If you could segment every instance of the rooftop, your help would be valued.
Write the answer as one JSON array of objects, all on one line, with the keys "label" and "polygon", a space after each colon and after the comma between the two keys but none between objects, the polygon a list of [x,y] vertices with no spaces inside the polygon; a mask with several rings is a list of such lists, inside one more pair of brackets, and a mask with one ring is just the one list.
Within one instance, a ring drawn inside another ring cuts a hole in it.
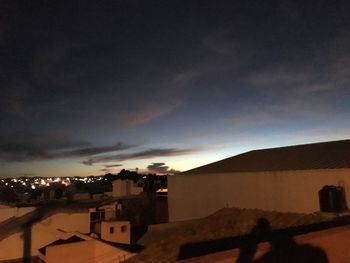
[{"label": "rooftop", "polygon": [[23,226],[34,223],[38,221],[43,220],[57,213],[89,213],[89,208],[98,207],[104,204],[107,204],[114,201],[112,198],[107,200],[101,200],[86,202],[76,202],[68,204],[61,202],[52,201],[37,207],[37,209],[24,215],[20,217],[13,217],[6,220],[0,223],[0,241],[16,233],[23,231]]},{"label": "rooftop", "polygon": [[198,174],[217,173],[240,172],[280,171],[293,170],[327,169],[346,168],[350,168],[350,140],[342,140],[340,141],[336,141],[316,143],[267,149],[255,150],[244,153],[219,161],[206,165],[186,171],[180,174]]},{"label": "rooftop", "polygon": [[85,241],[85,240],[75,235],[72,236],[66,239],[59,239],[43,247],[38,249],[41,254],[46,255],[46,248],[52,246],[64,244],[72,243],[76,242]]},{"label": "rooftop", "polygon": [[188,243],[192,243],[222,239],[245,235],[249,234],[259,218],[266,218],[269,222],[272,229],[282,229],[290,227],[300,226],[318,223],[330,219],[320,214],[305,214],[289,213],[269,212],[260,210],[252,209],[225,208],[207,217],[200,219],[151,226],[146,234],[140,239],[139,244],[146,247],[143,251],[128,261],[128,263],[139,262],[175,262],[179,256],[181,248]]},{"label": "rooftop", "polygon": [[[350,226],[346,225],[317,231],[295,236],[293,239],[296,245],[288,247],[282,247],[280,251],[277,249],[271,251],[271,243],[267,242],[263,242],[259,243],[253,256],[254,262],[270,262],[272,256],[276,261],[272,262],[282,262],[286,263],[291,262],[307,262],[330,263],[345,263],[350,262],[350,255],[349,251],[350,241]],[[237,262],[242,248],[236,248],[228,250],[197,257],[194,257],[179,261],[185,263],[210,263]],[[319,258],[316,262],[315,258]]]}]

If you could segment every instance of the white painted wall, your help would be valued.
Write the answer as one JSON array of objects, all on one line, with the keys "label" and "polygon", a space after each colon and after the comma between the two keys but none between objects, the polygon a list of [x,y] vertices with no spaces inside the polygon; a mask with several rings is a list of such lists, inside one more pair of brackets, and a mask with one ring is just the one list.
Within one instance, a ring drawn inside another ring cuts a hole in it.
[{"label": "white painted wall", "polygon": [[143,189],[144,188],[136,186],[132,180],[125,180],[117,179],[119,180],[114,180],[112,183],[113,187],[112,196],[115,197],[119,197],[131,195],[136,195],[140,194],[143,190]]},{"label": "white painted wall", "polygon": [[3,206],[5,207],[0,207],[0,223],[12,217],[20,217],[36,209],[36,207],[7,207]]},{"label": "white painted wall", "polygon": [[116,218],[116,210],[117,202],[112,203],[107,205],[101,206],[100,205],[99,210],[104,210],[105,214],[105,215],[104,219],[107,220],[111,220]]},{"label": "white painted wall", "polygon": [[[38,255],[38,249],[60,238],[64,238],[67,234],[63,232],[58,230],[59,229],[66,231],[77,231],[83,233],[88,233],[90,230],[90,215],[87,211],[86,213],[58,213],[51,216],[35,224],[32,228],[32,255]],[[7,260],[21,258],[23,255],[23,245],[22,232],[19,232],[8,237],[0,241],[0,260]]]},{"label": "white painted wall", "polygon": [[75,263],[79,262],[92,263],[118,263],[123,261],[133,256],[134,254],[124,250],[109,245],[97,240],[92,239],[85,241],[71,243],[48,247],[46,252],[45,261],[47,263],[59,263],[63,262],[68,263]]},{"label": "white painted wall", "polygon": [[174,221],[185,220],[204,217],[224,207],[229,207],[252,208],[285,212],[290,212],[311,213],[319,210],[319,202],[318,191],[325,185],[335,185],[344,184],[347,203],[350,207],[350,169],[322,169],[318,170],[283,171],[273,172],[261,172],[251,173],[247,172],[235,173],[214,174],[174,175],[168,177],[168,187],[169,221]]},{"label": "white painted wall", "polygon": [[[127,244],[130,244],[131,232],[131,226],[129,221],[104,221],[102,222],[101,223],[101,239],[112,242]],[[110,228],[112,227],[113,229],[113,233],[110,233]],[[123,226],[123,230],[122,232],[122,228]]]}]

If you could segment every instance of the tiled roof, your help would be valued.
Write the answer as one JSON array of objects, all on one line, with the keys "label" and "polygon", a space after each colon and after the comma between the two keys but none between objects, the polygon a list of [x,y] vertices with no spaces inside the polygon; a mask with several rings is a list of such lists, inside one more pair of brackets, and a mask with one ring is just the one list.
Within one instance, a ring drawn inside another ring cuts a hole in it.
[{"label": "tiled roof", "polygon": [[232,172],[248,172],[271,171],[296,170],[323,169],[350,168],[350,140],[342,140],[340,141],[336,141],[308,144],[284,147],[256,150],[251,151],[241,154],[216,162],[193,169],[182,173],[183,174],[223,173]]},{"label": "tiled roof", "polygon": [[145,262],[143,263],[175,262],[179,255],[181,247],[187,244],[192,243],[203,242],[236,237],[249,234],[259,218],[265,218],[269,223],[273,230],[281,230],[290,227],[296,227],[320,223],[333,219],[324,217],[322,214],[308,214],[288,213],[265,211],[255,209],[223,208],[215,213],[204,218],[187,221],[183,221],[156,225],[151,226],[146,234],[142,237],[138,243],[146,248],[137,255],[126,262],[130,263]]},{"label": "tiled roof", "polygon": [[[248,252],[253,259],[248,262],[279,262],[289,263],[293,262],[344,263],[350,262],[350,253],[349,249],[350,243],[350,227],[348,218],[340,222],[328,222],[311,225],[317,228],[309,232],[292,234],[285,234],[286,231],[281,232],[275,231],[275,241],[278,234],[282,242],[278,242],[279,246],[273,246],[273,240],[270,239],[269,242],[261,242],[256,245],[256,251],[250,250],[251,253]],[[246,258],[243,257],[247,245],[242,242],[245,238],[241,238],[241,245],[238,238],[236,244],[228,244],[226,240],[218,240],[214,241],[210,245],[209,249],[198,256],[191,257],[177,261],[180,263],[202,263],[235,262],[247,262]],[[219,241],[224,245],[227,244],[226,250],[220,247]],[[310,226],[301,226],[300,231],[303,227],[306,230]],[[186,247],[189,248],[186,244],[182,249]]]}]

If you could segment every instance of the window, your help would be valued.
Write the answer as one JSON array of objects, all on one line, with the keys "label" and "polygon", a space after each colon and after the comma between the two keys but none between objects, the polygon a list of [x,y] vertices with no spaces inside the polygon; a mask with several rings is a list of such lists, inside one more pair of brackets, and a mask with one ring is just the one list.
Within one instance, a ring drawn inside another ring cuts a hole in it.
[{"label": "window", "polygon": [[126,232],[127,231],[127,227],[128,226],[124,225],[122,226],[121,227],[121,232]]},{"label": "window", "polygon": [[109,231],[111,235],[112,234],[114,233],[114,227],[110,227]]}]

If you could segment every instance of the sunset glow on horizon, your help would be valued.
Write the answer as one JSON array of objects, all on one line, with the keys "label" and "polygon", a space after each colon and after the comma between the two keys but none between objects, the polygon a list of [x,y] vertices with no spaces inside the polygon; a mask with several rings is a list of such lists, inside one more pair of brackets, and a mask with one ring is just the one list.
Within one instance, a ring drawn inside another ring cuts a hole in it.
[{"label": "sunset glow on horizon", "polygon": [[294,1],[275,2],[240,1],[236,2],[192,1],[87,1],[83,7],[80,3],[52,2],[25,3],[22,7],[14,1],[1,4],[0,14],[4,19],[0,31],[3,41],[1,49],[2,69],[0,105],[0,178],[28,176],[84,176],[117,173],[122,169],[135,170],[144,173],[171,173],[187,170],[251,150],[291,145],[335,140],[350,139],[350,30],[349,7],[335,2],[313,1],[301,4]]}]

